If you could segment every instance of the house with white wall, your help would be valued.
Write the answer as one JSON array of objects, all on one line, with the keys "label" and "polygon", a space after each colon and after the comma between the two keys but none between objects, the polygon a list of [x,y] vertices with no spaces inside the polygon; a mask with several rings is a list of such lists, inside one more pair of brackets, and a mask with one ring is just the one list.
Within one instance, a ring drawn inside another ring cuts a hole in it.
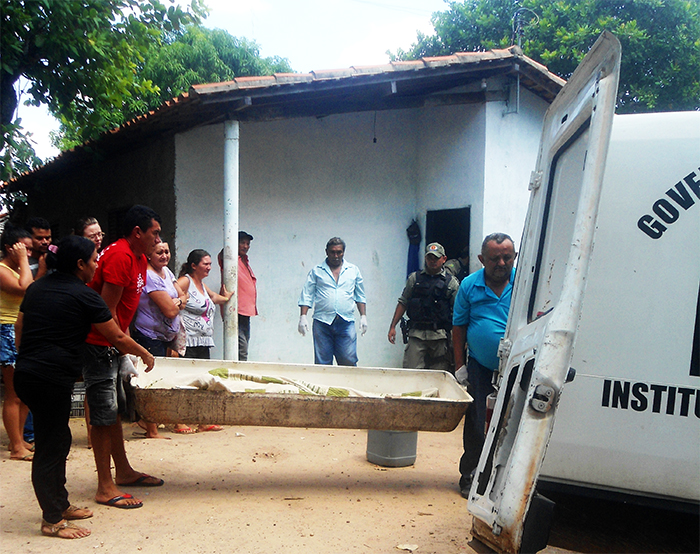
[{"label": "house with white wall", "polygon": [[[258,279],[258,317],[253,318],[249,359],[257,361],[312,362],[312,338],[297,334],[298,297],[308,271],[324,259],[324,247],[329,237],[340,236],[347,242],[346,258],[360,267],[365,281],[369,330],[357,343],[361,366],[401,367],[402,347],[388,343],[387,330],[406,277],[408,243],[406,229],[414,219],[420,225],[424,244],[437,240],[445,245],[451,258],[468,245],[472,271],[481,267],[476,257],[485,234],[501,230],[519,241],[527,208],[529,175],[535,165],[543,115],[564,82],[514,48],[340,70],[241,78],[225,83],[198,85],[159,108],[60,156],[11,184],[29,194],[25,217],[37,214],[51,221],[56,235],[69,234],[73,221],[84,215],[96,216],[111,239],[116,239],[119,219],[132,204],[146,204],[162,215],[163,239],[170,241],[175,272],[193,248],[205,248],[214,260],[228,236],[223,221],[233,205],[235,226],[255,236],[248,256]],[[223,357],[223,324],[216,321],[214,357]],[[207,285],[217,291],[221,280],[215,262]],[[235,140],[226,134],[234,123]]]}]

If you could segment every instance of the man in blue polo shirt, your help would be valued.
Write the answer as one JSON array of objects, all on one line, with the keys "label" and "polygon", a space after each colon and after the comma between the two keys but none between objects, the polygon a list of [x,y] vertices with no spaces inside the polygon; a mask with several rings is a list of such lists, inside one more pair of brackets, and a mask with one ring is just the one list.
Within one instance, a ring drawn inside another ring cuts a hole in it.
[{"label": "man in blue polo shirt", "polygon": [[[492,380],[493,372],[498,369],[499,361],[497,354],[499,343],[505,332],[515,273],[513,267],[516,256],[513,240],[507,234],[495,233],[487,236],[482,243],[481,253],[478,258],[484,267],[463,280],[455,300],[453,315],[453,339],[456,376],[460,382],[466,382],[465,373],[468,380],[470,393],[474,399],[473,406],[466,412],[463,438],[464,452],[460,461],[460,492],[467,499],[473,475],[484,443],[486,408],[486,397],[493,391]],[[465,345],[468,345],[469,361],[465,363]]]},{"label": "man in blue polo shirt", "polygon": [[338,237],[332,237],[326,245],[326,260],[312,269],[309,273],[298,302],[300,308],[299,333],[305,336],[309,330],[307,315],[309,309],[314,305],[313,320],[313,329],[315,364],[331,365],[335,356],[338,365],[357,366],[355,317],[354,312],[356,305],[360,315],[360,331],[363,336],[367,330],[366,301],[362,276],[358,267],[344,260],[345,242]]}]

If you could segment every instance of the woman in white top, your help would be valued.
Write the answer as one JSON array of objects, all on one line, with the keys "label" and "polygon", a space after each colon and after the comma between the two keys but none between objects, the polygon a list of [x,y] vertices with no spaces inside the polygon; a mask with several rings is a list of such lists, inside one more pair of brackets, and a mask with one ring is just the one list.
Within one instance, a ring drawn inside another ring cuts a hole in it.
[{"label": "woman in white top", "polygon": [[[207,277],[211,269],[211,255],[203,249],[196,249],[189,253],[187,261],[182,267],[177,283],[181,289],[189,294],[185,307],[180,313],[180,319],[186,330],[186,358],[210,359],[210,348],[214,346],[213,333],[214,306],[218,304],[225,304],[233,295],[222,286],[222,294],[215,293],[203,283],[203,279]],[[207,431],[217,431],[223,428],[217,425],[199,425],[198,432]]]},{"label": "woman in white top", "polygon": [[221,295],[214,292],[202,282],[209,275],[212,263],[210,254],[203,249],[196,249],[189,253],[187,261],[182,267],[177,283],[183,291],[188,292],[189,296],[184,309],[181,313],[181,320],[185,327],[187,336],[185,358],[191,358],[210,359],[210,349],[214,346],[213,331],[214,305],[226,303],[233,295],[223,287]]}]

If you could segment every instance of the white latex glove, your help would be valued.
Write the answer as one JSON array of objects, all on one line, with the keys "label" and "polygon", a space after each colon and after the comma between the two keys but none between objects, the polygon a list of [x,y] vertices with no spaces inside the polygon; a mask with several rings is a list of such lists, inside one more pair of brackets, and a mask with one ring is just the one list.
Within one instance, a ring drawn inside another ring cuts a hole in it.
[{"label": "white latex glove", "polygon": [[299,320],[298,327],[298,332],[303,336],[305,336],[309,331],[309,327],[306,315],[301,315]]},{"label": "white latex glove", "polygon": [[138,359],[137,357],[129,354],[127,354],[119,357],[119,375],[121,379],[126,381],[131,377],[138,377],[138,373],[135,368],[135,364],[137,363]]},{"label": "white latex glove", "polygon": [[462,365],[455,373],[455,378],[460,384],[464,386],[468,386],[468,374],[466,365]]},{"label": "white latex glove", "polygon": [[366,315],[361,315],[360,322],[360,328],[361,336],[364,336],[367,330],[368,325],[367,323],[367,319]]}]

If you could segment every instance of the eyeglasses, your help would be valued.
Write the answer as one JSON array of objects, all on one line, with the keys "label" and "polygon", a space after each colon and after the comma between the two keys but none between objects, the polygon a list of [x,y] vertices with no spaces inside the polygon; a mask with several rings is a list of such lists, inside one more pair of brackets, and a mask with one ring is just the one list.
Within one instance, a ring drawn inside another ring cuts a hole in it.
[{"label": "eyeglasses", "polygon": [[105,233],[103,232],[97,232],[99,233],[94,233],[86,236],[85,238],[87,238],[94,241],[95,240],[99,238],[99,239],[103,239],[105,237]]}]

